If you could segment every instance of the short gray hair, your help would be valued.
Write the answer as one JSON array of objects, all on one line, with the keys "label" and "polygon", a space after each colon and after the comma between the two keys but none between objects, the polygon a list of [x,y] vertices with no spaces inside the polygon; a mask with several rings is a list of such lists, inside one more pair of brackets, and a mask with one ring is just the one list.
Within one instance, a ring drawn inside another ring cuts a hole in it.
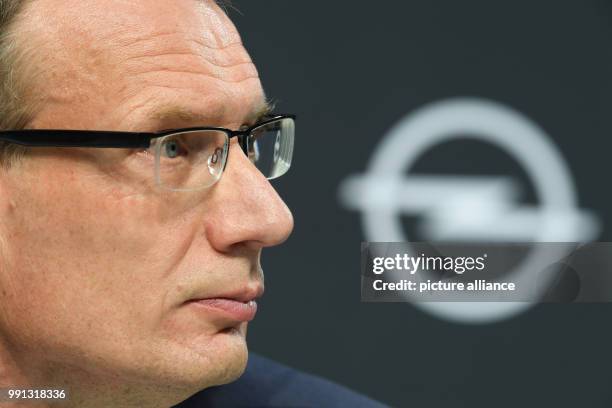
[{"label": "short gray hair", "polygon": [[[22,78],[23,73],[20,67],[23,63],[24,49],[20,45],[15,30],[15,25],[21,12],[28,0],[0,0],[0,130],[15,129],[22,129],[31,121],[33,110],[33,101],[27,101],[26,79]],[[27,150],[22,146],[0,141],[0,165],[9,166],[25,154]]]}]

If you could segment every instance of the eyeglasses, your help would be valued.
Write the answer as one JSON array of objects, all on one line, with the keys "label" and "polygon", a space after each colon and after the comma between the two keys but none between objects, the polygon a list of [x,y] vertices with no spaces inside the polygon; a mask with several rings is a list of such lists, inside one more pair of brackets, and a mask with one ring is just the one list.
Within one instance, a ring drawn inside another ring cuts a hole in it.
[{"label": "eyeglasses", "polygon": [[237,137],[240,147],[253,164],[269,180],[280,177],[289,170],[293,156],[295,127],[295,115],[275,115],[268,116],[262,121],[246,129],[235,131],[229,129],[214,127],[201,127],[167,130],[152,133],[142,132],[93,131],[75,130],[45,130],[44,129],[0,131],[0,140],[25,146],[42,147],[140,148],[150,149],[155,158],[154,176],[157,186],[174,191],[190,191],[203,189],[211,186],[219,180],[226,166],[231,138]]}]

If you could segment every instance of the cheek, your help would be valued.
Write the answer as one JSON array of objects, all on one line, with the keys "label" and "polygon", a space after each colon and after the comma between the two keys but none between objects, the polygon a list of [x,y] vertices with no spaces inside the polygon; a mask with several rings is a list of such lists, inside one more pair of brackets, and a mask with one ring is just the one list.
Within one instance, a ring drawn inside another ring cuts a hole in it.
[{"label": "cheek", "polygon": [[43,337],[49,341],[70,342],[71,336],[75,342],[92,345],[113,338],[118,342],[134,339],[151,332],[163,317],[163,298],[171,287],[173,256],[180,257],[190,240],[191,231],[163,210],[166,206],[156,197],[127,193],[99,182],[78,181],[70,174],[55,173],[53,185],[41,183],[15,194],[15,205],[10,222],[5,223],[6,234],[5,263],[0,279],[5,313],[0,312],[5,323],[13,328],[9,332],[22,335],[20,342],[35,344]]}]

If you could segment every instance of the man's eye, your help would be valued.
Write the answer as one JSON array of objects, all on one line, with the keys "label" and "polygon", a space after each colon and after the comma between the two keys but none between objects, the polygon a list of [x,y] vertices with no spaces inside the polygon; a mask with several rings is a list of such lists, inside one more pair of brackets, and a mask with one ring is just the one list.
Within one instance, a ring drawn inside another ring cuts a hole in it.
[{"label": "man's eye", "polygon": [[162,152],[163,156],[171,159],[186,155],[188,151],[184,147],[180,140],[176,139],[171,139],[164,141],[162,148]]}]

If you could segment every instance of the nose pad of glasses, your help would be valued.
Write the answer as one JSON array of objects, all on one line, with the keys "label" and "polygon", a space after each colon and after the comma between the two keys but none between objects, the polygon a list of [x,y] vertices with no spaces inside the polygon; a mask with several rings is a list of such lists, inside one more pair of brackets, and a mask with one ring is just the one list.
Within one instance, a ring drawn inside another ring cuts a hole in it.
[{"label": "nose pad of glasses", "polygon": [[224,167],[223,158],[223,148],[216,148],[214,152],[209,156],[207,162],[209,173],[216,178],[220,176],[223,171]]},{"label": "nose pad of glasses", "polygon": [[260,148],[258,140],[250,137],[248,140],[248,144],[247,155],[249,159],[252,163],[256,163],[259,161],[261,152],[260,153]]}]

